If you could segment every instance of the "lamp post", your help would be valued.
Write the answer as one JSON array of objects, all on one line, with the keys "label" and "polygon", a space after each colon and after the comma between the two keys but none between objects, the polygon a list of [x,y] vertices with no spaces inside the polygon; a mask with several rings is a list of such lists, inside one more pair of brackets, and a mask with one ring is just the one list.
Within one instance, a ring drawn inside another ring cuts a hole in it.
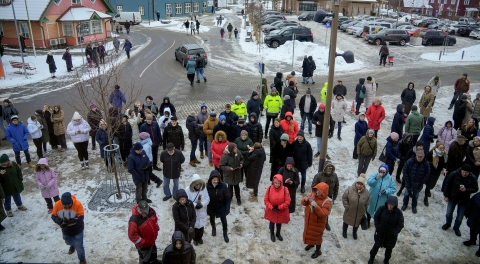
[{"label": "lamp post", "polygon": [[337,38],[338,24],[339,4],[339,0],[334,0],[334,17],[332,21],[331,34],[329,58],[329,69],[328,80],[327,95],[325,111],[323,123],[322,140],[319,165],[318,172],[322,171],[325,163],[327,149],[328,143],[328,139],[330,119],[331,108],[332,94],[334,78],[335,64],[335,60],[336,56],[342,56],[347,63],[354,63],[354,54],[350,51],[346,51],[342,54],[337,54],[336,51]]}]

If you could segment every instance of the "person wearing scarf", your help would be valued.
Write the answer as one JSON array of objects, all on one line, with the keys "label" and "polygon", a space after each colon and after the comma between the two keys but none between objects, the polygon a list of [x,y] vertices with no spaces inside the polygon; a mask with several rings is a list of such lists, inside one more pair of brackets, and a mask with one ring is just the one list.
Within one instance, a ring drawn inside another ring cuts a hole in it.
[{"label": "person wearing scarf", "polygon": [[441,142],[437,142],[434,148],[427,153],[426,158],[429,163],[430,167],[430,176],[426,183],[425,194],[424,202],[425,206],[429,206],[428,197],[431,197],[431,192],[430,190],[434,188],[439,178],[441,173],[445,171],[447,159],[447,154],[445,144]]}]

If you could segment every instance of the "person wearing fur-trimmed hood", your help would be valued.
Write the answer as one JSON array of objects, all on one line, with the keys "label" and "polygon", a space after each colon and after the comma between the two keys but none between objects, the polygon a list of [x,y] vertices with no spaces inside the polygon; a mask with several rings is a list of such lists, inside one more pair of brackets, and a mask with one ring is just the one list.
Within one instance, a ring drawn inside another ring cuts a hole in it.
[{"label": "person wearing fur-trimmed hood", "polygon": [[91,129],[90,125],[83,118],[78,112],[75,112],[70,123],[68,124],[66,133],[70,136],[72,141],[77,151],[78,157],[80,161],[82,170],[83,169],[89,168],[88,157],[88,150],[89,132]]},{"label": "person wearing fur-trimmed hood", "polygon": [[207,223],[207,207],[210,201],[209,195],[207,190],[205,181],[197,174],[193,174],[189,187],[185,189],[188,196],[188,200],[192,202],[195,209],[196,215],[196,221],[194,225],[194,235],[193,242],[196,247],[199,244],[203,244],[203,240],[204,228]]},{"label": "person wearing fur-trimmed hood", "polygon": [[360,174],[355,183],[351,186],[347,188],[342,197],[343,205],[345,209],[343,215],[343,223],[342,234],[344,238],[347,238],[347,232],[348,226],[353,226],[353,237],[356,241],[357,237],[357,231],[363,217],[367,209],[369,202],[370,198],[370,194],[365,185],[366,181],[366,174]]}]

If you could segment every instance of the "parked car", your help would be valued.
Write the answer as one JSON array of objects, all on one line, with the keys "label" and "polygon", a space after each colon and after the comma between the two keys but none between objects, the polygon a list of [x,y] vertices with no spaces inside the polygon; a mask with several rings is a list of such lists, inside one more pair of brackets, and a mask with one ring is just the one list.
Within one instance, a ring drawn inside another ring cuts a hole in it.
[{"label": "parked car", "polygon": [[399,17],[403,17],[404,16],[408,14],[404,12],[403,12],[398,12]]},{"label": "parked car", "polygon": [[420,32],[420,36],[422,39],[422,44],[427,46],[434,45],[442,45],[446,42],[449,46],[453,46],[456,42],[456,38],[448,35],[443,32],[434,30],[426,30],[428,31],[424,31]]},{"label": "parked car", "polygon": [[278,18],[274,17],[276,18],[270,18],[262,20],[261,23],[262,27],[264,25],[270,24],[276,21],[283,21],[283,19]]},{"label": "parked car", "polygon": [[[344,16],[340,17],[340,15],[338,19],[339,25],[341,21],[342,22],[351,19],[348,17],[342,17]],[[327,23],[328,21],[331,25],[332,23],[333,17],[329,17],[331,18],[328,18]],[[326,24],[325,22],[324,24]],[[323,21],[322,22],[323,24]]]},{"label": "parked car", "polygon": [[348,20],[346,21],[341,24],[339,24],[339,29],[345,32],[347,27],[351,26],[355,24],[360,23],[359,21],[354,21]]},{"label": "parked car", "polygon": [[288,41],[292,40],[292,34],[295,34],[295,39],[303,42],[308,41],[313,42],[313,34],[310,28],[304,27],[285,27],[276,34],[272,34],[265,36],[264,41],[267,46],[271,47],[276,48],[281,45]]},{"label": "parked car", "polygon": [[471,25],[476,24],[476,22],[473,18],[469,18],[463,17],[459,19],[458,23],[460,24],[464,24]]},{"label": "parked car", "polygon": [[287,20],[285,16],[281,15],[268,15],[267,17],[270,19],[275,18],[283,20]]},{"label": "parked car", "polygon": [[181,62],[184,67],[185,67],[187,63],[191,56],[195,56],[198,53],[205,58],[205,65],[207,65],[207,54],[203,48],[197,44],[184,44],[176,49],[175,50],[175,58],[176,60]]},{"label": "parked car", "polygon": [[410,41],[410,37],[406,30],[394,29],[384,29],[375,34],[369,34],[365,36],[365,39],[370,43],[375,43],[376,45],[380,45],[386,42],[393,43],[398,43],[402,46],[403,46],[408,42]]},{"label": "parked car", "polygon": [[437,22],[439,23],[433,24],[428,25],[428,28],[431,29],[440,29],[445,28],[445,29],[447,28],[447,24],[446,24],[442,22]]},{"label": "parked car", "polygon": [[428,26],[433,24],[437,24],[441,21],[439,19],[435,18],[429,18],[425,20],[424,20],[420,23],[417,25],[421,27],[427,27],[428,29]]},{"label": "parked car", "polygon": [[314,16],[314,13],[310,12],[305,12],[303,13],[298,16],[298,20],[300,21],[304,21],[313,20]]},{"label": "parked car", "polygon": [[408,13],[413,14],[422,14],[422,10],[419,8],[412,8],[414,9],[410,9],[408,12]]},{"label": "parked car", "polygon": [[282,21],[279,23],[276,22],[269,25],[266,25],[262,26],[262,30],[263,30],[265,34],[268,34],[273,30],[281,29],[288,26],[300,26],[300,24],[298,22],[294,21]]},{"label": "parked car", "polygon": [[394,18],[395,18],[399,17],[397,12],[389,12],[388,15],[389,17]]},{"label": "parked car", "polygon": [[417,29],[418,28],[412,25],[400,25],[402,26],[398,26],[397,29],[401,29],[409,31],[413,31]]},{"label": "parked car", "polygon": [[266,10],[262,13],[265,15],[281,15],[280,12],[279,12],[276,10]]},{"label": "parked car", "polygon": [[[475,28],[471,26],[465,26],[463,27],[459,27],[457,31],[456,32],[457,35],[464,36],[469,36],[472,30],[473,31]],[[477,28],[478,30],[478,27]]]},{"label": "parked car", "polygon": [[385,27],[379,26],[368,26],[368,31],[365,31],[365,28],[360,28],[362,29],[355,27],[354,30],[354,35],[357,37],[364,37],[368,34],[374,34],[384,29],[385,29]]},{"label": "parked car", "polygon": [[473,38],[478,39],[480,38],[480,30],[478,29],[473,29],[470,33],[470,35],[469,36]]}]

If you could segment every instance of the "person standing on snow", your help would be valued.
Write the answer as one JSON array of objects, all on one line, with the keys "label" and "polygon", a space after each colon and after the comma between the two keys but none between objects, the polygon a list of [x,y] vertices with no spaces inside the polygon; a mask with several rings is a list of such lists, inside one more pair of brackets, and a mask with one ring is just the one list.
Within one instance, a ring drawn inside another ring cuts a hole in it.
[{"label": "person standing on snow", "polygon": [[190,56],[188,63],[187,62],[186,67],[187,79],[189,80],[190,84],[190,86],[193,86],[194,78],[195,78],[196,66],[195,58],[194,56]]},{"label": "person standing on snow", "polygon": [[381,164],[378,169],[378,171],[370,175],[366,183],[370,186],[369,190],[370,196],[369,204],[367,210],[367,228],[370,228],[370,221],[374,216],[375,212],[386,202],[388,197],[392,195],[396,192],[396,187],[395,183],[389,173],[389,169],[387,164]]},{"label": "person standing on snow", "polygon": [[308,88],[305,95],[301,97],[299,104],[299,107],[302,120],[301,122],[300,130],[304,131],[305,125],[304,127],[305,120],[307,120],[308,126],[308,131],[309,135],[312,135],[312,120],[315,110],[317,106],[317,102],[314,96],[311,95],[311,91],[310,88]]},{"label": "person standing on snow", "polygon": [[60,200],[59,194],[59,190],[57,186],[57,176],[53,168],[49,167],[47,159],[43,158],[38,161],[35,169],[36,173],[36,182],[38,186],[41,191],[42,196],[46,202],[48,211],[47,210],[48,214],[52,214],[53,209],[52,197],[54,202],[56,202]]},{"label": "person standing on snow", "polygon": [[124,24],[127,34],[129,34],[130,30],[130,27],[131,25],[129,21],[126,21]]},{"label": "person standing on snow", "polygon": [[225,31],[223,27],[220,29],[220,33],[222,40],[224,37]]},{"label": "person standing on snow", "polygon": [[407,208],[410,197],[412,197],[412,211],[415,215],[417,212],[417,204],[419,193],[430,176],[430,167],[428,163],[425,158],[425,152],[421,151],[417,151],[416,156],[411,158],[406,162],[402,172],[403,174],[403,180],[405,183],[406,191],[403,200],[403,204],[401,208],[404,212]]},{"label": "person standing on snow", "polygon": [[[90,133],[89,133],[91,138],[92,144],[92,150],[96,150],[96,132],[99,128],[100,122],[103,118],[101,111],[96,108],[98,107],[94,104],[90,104],[90,110],[88,113],[87,117],[87,121],[89,125],[91,128]],[[101,152],[103,152],[103,149],[100,149]]]},{"label": "person standing on snow", "polygon": [[139,255],[139,262],[143,264],[152,263],[158,263],[157,256],[157,248],[155,242],[158,236],[158,232],[160,229],[158,223],[158,218],[154,209],[150,207],[146,201],[142,200],[132,208],[132,215],[129,220],[128,225],[128,238],[134,243]]},{"label": "person standing on snow", "polygon": [[196,213],[193,202],[188,199],[188,195],[184,189],[179,189],[176,193],[175,198],[176,202],[173,204],[172,209],[173,218],[175,223],[175,231],[181,231],[186,239],[187,243],[191,243],[192,239],[194,239],[195,232],[194,230],[194,226],[196,222]]},{"label": "person standing on snow", "polygon": [[375,79],[370,76],[369,75],[366,79],[365,88],[365,104],[366,110],[364,111],[368,111],[368,109],[376,97],[377,83],[376,85]]},{"label": "person standing on snow", "polygon": [[203,240],[204,228],[207,223],[207,208],[210,201],[209,195],[207,190],[205,181],[197,174],[193,174],[189,187],[185,190],[188,196],[188,200],[192,202],[195,209],[196,216],[196,220],[194,226],[194,233],[193,242],[196,247],[200,244],[203,244]]},{"label": "person standing on snow", "polygon": [[338,140],[342,140],[341,135],[342,125],[344,118],[345,113],[348,111],[348,106],[344,99],[344,97],[339,93],[338,93],[332,103],[332,115],[333,121],[337,122],[337,136]]},{"label": "person standing on snow", "polygon": [[66,48],[66,50],[62,57],[63,61],[64,59],[66,63],[67,72],[71,72],[73,67],[72,58],[71,54],[70,53],[70,49],[68,48]]},{"label": "person standing on snow", "polygon": [[237,39],[238,33],[239,32],[236,26],[234,30],[234,35],[235,39]]},{"label": "person standing on snow", "polygon": [[[282,224],[287,224],[290,220],[289,207],[291,200],[289,190],[283,184],[283,178],[281,174],[276,174],[273,178],[272,184],[268,187],[266,192],[264,196],[264,201],[265,207],[264,218],[269,221],[270,238],[272,242],[276,242],[276,237],[279,241],[283,241],[283,237],[281,235],[281,230]],[[277,229],[276,234],[274,230],[275,225]]]},{"label": "person standing on snow", "polygon": [[401,94],[401,99],[402,103],[404,106],[404,113],[408,115],[410,114],[411,108],[416,100],[416,92],[414,88],[414,84],[413,82],[409,82],[407,86],[408,87],[404,89]]},{"label": "person standing on snow", "polygon": [[[314,61],[312,56],[309,56],[308,59],[310,61],[311,65],[311,72],[310,77],[312,80],[312,84],[315,84],[314,73],[314,72],[316,69],[316,65]],[[309,78],[308,80],[307,78],[307,84],[308,82]]]},{"label": "person standing on snow", "polygon": [[306,55],[305,54],[302,66],[303,70],[302,71],[302,78],[303,76],[302,84],[308,84],[308,81],[311,76],[313,69],[312,70],[312,65],[310,61]]},{"label": "person standing on snow", "polygon": [[49,71],[51,74],[51,78],[56,78],[55,73],[57,68],[55,62],[54,58],[51,52],[50,51],[47,55],[46,62],[49,66]]},{"label": "person standing on snow", "polygon": [[[378,132],[380,129],[381,122],[385,119],[385,110],[380,99],[381,98],[376,97],[368,108],[366,112],[366,117],[368,121],[368,126],[369,128],[374,130],[375,132],[375,137],[378,137]],[[399,135],[396,132],[397,136]]]},{"label": "person standing on snow", "polygon": [[116,54],[118,54],[120,43],[120,41],[119,41],[117,36],[115,36],[113,41],[113,45],[115,49]]},{"label": "person standing on snow", "polygon": [[374,130],[368,129],[364,135],[359,139],[356,147],[358,159],[359,161],[357,169],[357,175],[359,175],[366,172],[371,161],[375,159],[377,152],[377,140],[374,136]]},{"label": "person standing on snow", "polygon": [[[166,201],[172,198],[172,193],[177,195],[178,186],[181,170],[181,166],[184,162],[185,158],[183,154],[180,150],[176,149],[173,143],[168,143],[165,150],[160,154],[160,160],[163,164],[164,186],[164,192],[165,196],[162,201]],[[173,182],[173,192],[170,191],[170,183],[171,179]],[[175,198],[178,200],[178,197]]]},{"label": "person standing on snow", "polygon": [[210,202],[207,207],[207,212],[212,229],[212,237],[216,236],[216,229],[215,218],[220,218],[222,224],[224,240],[227,244],[229,242],[227,224],[227,220],[226,216],[229,214],[230,210],[231,197],[227,185],[223,182],[221,180],[220,172],[216,170],[212,170],[209,177],[207,184],[207,189],[210,200]]},{"label": "person standing on snow", "polygon": [[347,232],[348,226],[353,226],[353,237],[355,241],[357,238],[357,231],[363,217],[367,209],[368,203],[369,205],[370,194],[365,185],[366,180],[365,178],[365,174],[360,174],[355,183],[351,186],[347,188],[342,197],[343,207],[344,205],[343,221],[342,236],[347,239]]},{"label": "person standing on snow", "polygon": [[232,33],[233,29],[233,27],[230,22],[227,26],[228,36],[230,40],[231,38]]},{"label": "person standing on snow", "polygon": [[[364,85],[365,81],[365,78],[360,78],[355,90],[356,92],[355,100],[356,102],[356,110],[355,114],[358,115],[359,115],[360,111],[359,112],[362,103],[364,103],[364,100],[366,96],[366,89]],[[367,108],[369,107],[366,104]]]},{"label": "person standing on snow", "polygon": [[200,55],[200,53],[197,53],[195,57],[196,58],[195,63],[196,61],[196,68],[195,68],[197,79],[197,83],[200,83],[200,76],[202,76],[204,80],[204,82],[207,82],[207,79],[205,73],[204,75],[205,62],[205,58]]},{"label": "person standing on snow", "polygon": [[129,58],[130,60],[130,51],[132,48],[132,44],[127,37],[126,39],[125,37],[125,41],[122,50],[123,48],[126,52],[128,60]]},{"label": "person standing on snow", "polygon": [[470,81],[468,78],[467,80],[468,74],[464,73],[461,77],[457,79],[454,85],[454,94],[449,107],[448,110],[452,109],[454,105],[458,98],[464,94],[464,93],[468,93],[470,88]]},{"label": "person standing on snow", "polygon": [[82,170],[85,169],[89,169],[88,152],[89,130],[90,132],[91,128],[88,124],[78,112],[75,112],[70,123],[68,124],[66,134],[70,135],[72,141],[77,151],[78,157],[80,161]]},{"label": "person standing on snow", "polygon": [[28,122],[27,128],[36,148],[38,159],[39,159],[43,158],[42,143],[42,130],[43,126],[39,123],[35,115],[34,115],[29,118],[28,117],[27,124]]},{"label": "person standing on snow", "polygon": [[133,181],[136,187],[135,199],[138,204],[141,200],[145,200],[149,203],[153,202],[147,198],[149,175],[148,167],[151,163],[146,153],[143,149],[143,145],[139,142],[137,142],[130,151],[128,158],[128,171],[132,176]]},{"label": "person standing on snow", "polygon": [[0,193],[4,208],[8,217],[13,217],[13,214],[11,210],[11,203],[12,197],[19,211],[26,211],[27,209],[23,204],[20,193],[24,190],[23,179],[23,175],[20,166],[16,163],[10,161],[7,154],[3,154],[0,158],[0,189],[1,193]]},{"label": "person standing on snow", "polygon": [[34,168],[35,166],[31,160],[29,149],[28,138],[29,132],[27,128],[23,123],[19,122],[17,115],[11,116],[11,122],[8,126],[6,130],[6,139],[12,143],[12,148],[15,154],[15,159],[17,164],[21,167],[20,151],[24,152],[27,163],[29,167]]},{"label": "person standing on snow", "polygon": [[312,166],[313,157],[313,153],[312,148],[309,142],[305,139],[303,131],[299,131],[295,140],[292,144],[294,152],[294,158],[296,167],[301,174],[301,193],[305,193],[306,173],[308,168]]},{"label": "person standing on snow", "polygon": [[432,108],[433,106],[437,95],[441,86],[441,81],[439,80],[439,76],[435,76],[430,79],[430,81],[426,84],[432,87],[432,91],[434,95],[434,99],[432,104]]},{"label": "person standing on snow", "polygon": [[146,132],[149,134],[152,141],[152,156],[153,168],[154,170],[161,171],[161,169],[157,166],[158,158],[158,151],[159,147],[162,142],[161,130],[157,122],[153,121],[153,116],[149,114],[146,117],[146,121],[144,122],[140,128],[140,133],[142,132]]},{"label": "person standing on snow", "polygon": [[[418,111],[418,107],[414,104],[411,109],[411,114],[409,114],[405,123],[405,132],[411,134],[412,136],[412,144],[416,144],[421,132],[425,126],[425,122],[423,117]],[[441,141],[447,144],[447,150],[448,148],[449,142],[443,141]],[[456,129],[455,131],[455,138],[456,136]]]},{"label": "person standing on snow", "polygon": [[[323,170],[315,175],[311,185],[313,190],[318,184],[323,182],[327,184],[329,192],[325,193],[328,197],[330,201],[332,207],[338,195],[339,185],[339,180],[337,175],[335,171],[335,167],[330,161],[326,161]],[[329,232],[331,229],[328,222],[328,216],[326,222],[326,228]]]},{"label": "person standing on snow", "polygon": [[77,251],[77,256],[80,261],[79,264],[86,264],[85,251],[83,244],[84,232],[84,209],[82,203],[73,195],[69,192],[64,192],[61,197],[61,200],[57,201],[54,206],[51,217],[53,221],[61,227],[64,240],[66,244],[70,246],[68,253],[69,255]]},{"label": "person standing on snow", "polygon": [[381,66],[383,62],[383,64],[384,68],[386,64],[386,60],[389,54],[388,42],[384,42],[384,43],[379,52],[380,59],[380,63],[378,64]]}]

